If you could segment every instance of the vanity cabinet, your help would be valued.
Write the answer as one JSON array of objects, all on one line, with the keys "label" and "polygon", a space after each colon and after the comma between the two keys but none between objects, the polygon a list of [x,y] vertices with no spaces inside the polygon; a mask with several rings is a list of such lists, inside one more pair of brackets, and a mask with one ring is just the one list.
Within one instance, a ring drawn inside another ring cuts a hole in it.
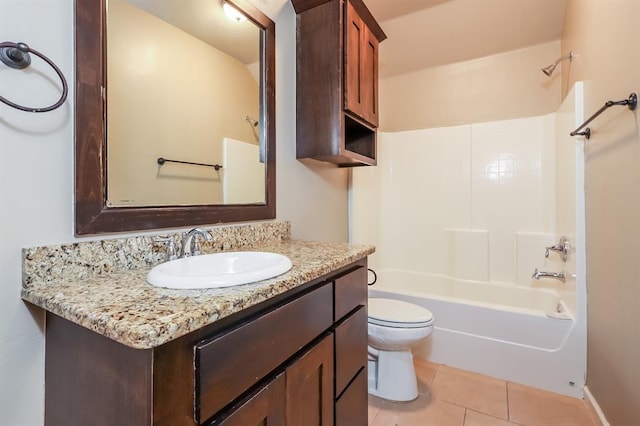
[{"label": "vanity cabinet", "polygon": [[283,372],[279,374],[255,392],[207,424],[213,425],[240,426],[264,424],[269,425],[311,425],[326,426],[334,424],[334,404],[332,388],[332,377],[334,357],[333,348],[333,336],[328,334],[293,362],[287,365]]},{"label": "vanity cabinet", "polygon": [[376,144],[378,121],[378,44],[387,37],[362,0],[291,0],[297,15],[297,128],[297,158],[310,158],[333,163],[339,166],[375,165],[377,152]]},{"label": "vanity cabinet", "polygon": [[[334,344],[333,335],[329,334],[325,337],[315,346],[298,359],[286,369],[286,425],[308,425],[329,426],[334,424],[334,395],[333,391],[334,367]],[[366,411],[363,412],[366,418]]]},{"label": "vanity cabinet", "polygon": [[221,417],[212,424],[223,426],[270,425],[275,425],[286,424],[285,415],[286,402],[285,397],[286,386],[284,372],[274,378],[264,386],[258,388],[256,392],[240,402],[226,417]]},{"label": "vanity cabinet", "polygon": [[280,425],[367,425],[367,394],[366,371],[367,349],[367,324],[366,320],[367,280],[366,257],[345,267],[229,316],[158,347],[147,349],[133,349],[48,312],[46,332],[45,416],[47,425],[239,425],[257,424]]}]

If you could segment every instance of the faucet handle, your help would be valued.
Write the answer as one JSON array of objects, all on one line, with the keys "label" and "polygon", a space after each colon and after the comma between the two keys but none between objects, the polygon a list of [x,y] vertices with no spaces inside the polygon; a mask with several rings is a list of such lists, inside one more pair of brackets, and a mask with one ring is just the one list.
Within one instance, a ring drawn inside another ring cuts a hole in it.
[{"label": "faucet handle", "polygon": [[170,237],[155,237],[153,240],[154,243],[166,243],[167,247],[166,256],[166,260],[168,261],[177,259],[177,252],[174,239]]},{"label": "faucet handle", "polygon": [[570,249],[570,244],[568,239],[564,236],[562,236],[559,241],[559,243],[545,248],[545,258],[549,258],[550,251],[554,251],[560,254],[562,261],[565,262],[567,261],[568,253]]},{"label": "faucet handle", "polygon": [[196,235],[193,239],[191,255],[194,256],[200,255],[200,246],[199,237],[198,239]]}]

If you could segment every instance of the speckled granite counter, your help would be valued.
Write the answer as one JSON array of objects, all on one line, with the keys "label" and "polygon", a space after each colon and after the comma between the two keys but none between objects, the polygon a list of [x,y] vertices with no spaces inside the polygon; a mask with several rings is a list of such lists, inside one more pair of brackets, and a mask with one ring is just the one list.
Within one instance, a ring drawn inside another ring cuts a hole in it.
[{"label": "speckled granite counter", "polygon": [[70,278],[63,273],[57,274],[38,274],[36,266],[28,264],[37,253],[30,248],[25,251],[25,275],[22,292],[23,299],[64,318],[130,347],[144,349],[156,347],[272,297],[343,267],[374,252],[374,246],[299,241],[287,239],[288,227],[284,237],[265,242],[256,242],[243,246],[243,250],[251,249],[276,252],[286,255],[292,260],[293,268],[281,276],[255,283],[222,289],[190,290],[174,290],[153,287],[146,282],[146,274],[151,267],[149,263],[118,271],[113,268],[93,274],[77,273]]}]

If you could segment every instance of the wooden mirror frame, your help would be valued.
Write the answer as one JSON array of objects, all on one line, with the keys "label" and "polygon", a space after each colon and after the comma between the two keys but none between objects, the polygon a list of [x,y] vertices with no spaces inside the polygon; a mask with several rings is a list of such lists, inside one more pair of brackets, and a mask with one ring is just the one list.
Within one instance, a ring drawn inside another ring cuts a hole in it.
[{"label": "wooden mirror frame", "polygon": [[76,49],[75,138],[75,235],[80,235],[143,230],[268,219],[276,217],[275,168],[275,23],[246,0],[226,0],[244,12],[248,19],[262,29],[261,53],[263,58],[261,78],[261,111],[265,151],[266,181],[265,203],[237,205],[216,205],[125,207],[111,207],[107,205],[106,82],[106,0],[84,0],[75,2]]}]

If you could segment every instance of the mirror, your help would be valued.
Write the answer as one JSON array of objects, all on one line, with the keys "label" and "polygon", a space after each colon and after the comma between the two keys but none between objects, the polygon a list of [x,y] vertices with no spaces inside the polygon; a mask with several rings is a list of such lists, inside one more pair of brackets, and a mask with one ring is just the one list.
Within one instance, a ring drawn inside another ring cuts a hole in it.
[{"label": "mirror", "polygon": [[[268,219],[275,217],[275,23],[244,0],[225,1],[248,18],[247,22],[208,24],[205,18],[223,10],[221,0],[103,0],[92,2],[76,2],[76,235]],[[234,24],[249,26],[249,36],[233,36]],[[162,28],[162,36],[152,32],[148,25]],[[224,45],[234,48],[248,44],[249,48],[232,51]],[[238,37],[248,38],[248,43],[239,41]],[[150,72],[163,71],[161,76]]]},{"label": "mirror", "polygon": [[209,0],[107,0],[107,132],[107,200],[109,206],[131,206],[264,203],[265,197],[265,171],[260,152],[259,103],[260,36],[261,29],[227,4]]}]

